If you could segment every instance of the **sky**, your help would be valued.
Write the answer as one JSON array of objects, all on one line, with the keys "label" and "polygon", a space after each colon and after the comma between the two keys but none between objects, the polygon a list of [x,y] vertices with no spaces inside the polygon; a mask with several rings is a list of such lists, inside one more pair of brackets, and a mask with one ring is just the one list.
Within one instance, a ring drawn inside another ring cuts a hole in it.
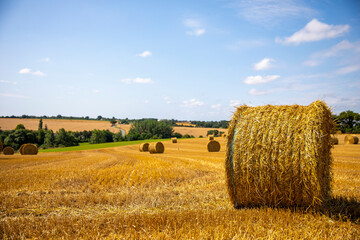
[{"label": "sky", "polygon": [[139,0],[135,1],[115,0],[61,0],[0,0],[0,116],[20,115],[77,116],[129,118],[148,118],[190,120],[230,120],[237,106],[243,105],[256,106],[269,104],[282,105],[298,104],[307,105],[317,100],[324,100],[335,114],[348,110],[360,113],[360,1],[344,1],[318,0],[301,1],[293,0],[185,0],[181,1]]}]

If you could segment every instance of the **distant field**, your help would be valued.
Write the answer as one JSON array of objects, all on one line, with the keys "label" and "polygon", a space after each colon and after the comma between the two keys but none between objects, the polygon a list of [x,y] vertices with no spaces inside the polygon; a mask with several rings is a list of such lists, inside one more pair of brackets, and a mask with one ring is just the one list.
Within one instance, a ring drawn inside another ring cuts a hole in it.
[{"label": "distant field", "polygon": [[[107,129],[114,133],[118,132],[120,130],[118,128],[112,127],[109,121],[95,120],[76,120],[54,119],[43,119],[43,126],[47,125],[48,128],[54,131],[58,131],[61,127],[68,131],[82,131],[87,130],[87,131],[95,129],[105,130]],[[0,118],[0,126],[2,130],[12,130],[19,124],[24,124],[25,128],[32,130],[38,130],[39,119],[30,119],[8,118]],[[212,130],[217,128],[205,128],[183,127],[174,127],[175,132],[183,134],[195,135],[193,136],[198,137],[201,135],[205,137],[208,130]],[[130,124],[118,124],[117,126],[128,132],[130,128]],[[226,132],[226,129],[216,129],[220,131]]]},{"label": "distant field", "polygon": [[[56,238],[77,239],[239,239],[359,239],[360,229],[360,145],[337,145],[332,150],[334,162],[333,202],[322,211],[299,209],[273,208],[269,207],[234,209],[229,200],[224,179],[225,140],[221,138],[215,139],[221,142],[221,152],[208,153],[206,147],[207,139],[202,139],[180,139],[176,145],[166,140],[164,154],[150,154],[146,152],[139,152],[138,145],[132,145],[93,150],[51,153],[40,153],[35,156],[26,156],[17,154],[10,156],[0,155],[0,236],[4,239],[52,239]],[[352,196],[352,202],[345,199]]]}]

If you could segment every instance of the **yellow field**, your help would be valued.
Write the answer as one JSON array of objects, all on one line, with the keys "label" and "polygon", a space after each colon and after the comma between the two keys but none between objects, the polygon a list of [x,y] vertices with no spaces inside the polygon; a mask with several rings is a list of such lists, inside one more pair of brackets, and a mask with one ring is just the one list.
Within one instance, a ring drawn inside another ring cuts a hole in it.
[{"label": "yellow field", "polygon": [[[62,237],[68,239],[80,238],[169,239],[346,239],[359,239],[360,233],[360,189],[360,145],[336,145],[333,150],[334,160],[334,199],[329,206],[320,211],[300,209],[254,208],[236,210],[230,205],[224,179],[224,163],[225,151],[223,138],[217,138],[221,143],[221,152],[211,153],[206,151],[207,139],[179,139],[177,144],[165,141],[165,154],[153,155],[138,151],[138,146],[131,146],[74,152],[52,153],[41,153],[36,156],[25,156],[16,154],[12,156],[0,155],[0,233],[3,238],[55,238]],[[352,196],[352,201],[344,199]]]},{"label": "yellow field", "polygon": [[[96,129],[105,130],[107,129],[114,133],[118,132],[120,128],[127,132],[131,129],[129,124],[118,124],[117,126],[119,128],[111,127],[110,121],[94,120],[78,120],[56,119],[43,119],[43,128],[46,124],[48,128],[54,131],[58,131],[61,127],[68,131],[82,131],[86,130],[88,131]],[[10,118],[0,118],[0,126],[2,130],[13,130],[19,124],[23,124],[26,129],[33,130],[37,130],[39,123],[39,119],[32,119]],[[207,131],[216,129],[220,131],[226,132],[226,129],[210,128],[179,127],[174,127],[174,131],[183,134],[188,134],[197,137],[201,135],[206,138]]]}]

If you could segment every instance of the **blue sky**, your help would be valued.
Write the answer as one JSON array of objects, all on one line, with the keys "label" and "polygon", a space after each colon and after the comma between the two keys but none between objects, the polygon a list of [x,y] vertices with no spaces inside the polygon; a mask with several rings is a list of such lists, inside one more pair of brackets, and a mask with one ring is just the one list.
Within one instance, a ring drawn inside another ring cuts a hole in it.
[{"label": "blue sky", "polygon": [[30,115],[99,116],[126,118],[144,118],[148,117],[185,120],[229,120],[237,106],[243,104],[254,106],[269,104],[296,104],[307,105],[318,99],[324,100],[336,114],[347,109],[360,113],[360,1],[329,1],[261,0],[249,1],[227,0],[167,1],[56,1],[28,0],[4,1],[0,1],[0,115]]}]

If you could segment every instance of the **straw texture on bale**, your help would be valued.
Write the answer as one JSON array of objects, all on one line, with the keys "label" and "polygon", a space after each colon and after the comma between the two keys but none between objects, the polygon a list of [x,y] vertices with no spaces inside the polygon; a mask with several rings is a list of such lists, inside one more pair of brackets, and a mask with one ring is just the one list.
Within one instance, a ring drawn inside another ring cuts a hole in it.
[{"label": "straw texture on bale", "polygon": [[339,142],[338,138],[334,137],[333,138],[332,136],[331,141],[333,145],[338,145],[339,143]]},{"label": "straw texture on bale", "polygon": [[149,146],[149,151],[151,154],[158,153],[163,153],[164,151],[164,146],[162,142],[153,142],[155,143],[151,143]]},{"label": "straw texture on bale", "polygon": [[171,139],[172,141],[172,143],[177,143],[177,138],[175,137]]},{"label": "straw texture on bale", "polygon": [[229,125],[226,149],[226,158],[225,162],[227,187],[230,198],[236,208],[247,206],[321,206],[322,202],[330,197],[331,188],[330,186],[332,177],[331,168],[332,159],[330,151],[332,146],[330,134],[335,125],[331,116],[331,112],[325,103],[317,101],[307,106],[292,105],[288,106],[275,106],[269,105],[256,107],[240,106],[235,113]]},{"label": "straw texture on bale", "polygon": [[145,152],[149,151],[149,143],[143,143],[141,144],[140,144],[139,148],[140,152]]},{"label": "straw texture on bale", "polygon": [[21,150],[20,154],[21,153],[23,155],[36,155],[38,152],[38,147],[36,145],[29,143],[27,144],[25,144]]},{"label": "straw texture on bale", "polygon": [[13,155],[15,152],[13,148],[8,146],[4,148],[3,151],[4,155]]},{"label": "straw texture on bale", "polygon": [[349,135],[346,135],[344,139],[345,144],[357,144],[359,141],[358,137]]},{"label": "straw texture on bale", "polygon": [[209,135],[208,138],[209,141],[214,140],[214,136],[213,135]]},{"label": "straw texture on bale", "polygon": [[219,152],[220,150],[220,143],[218,141],[212,140],[208,142],[207,146],[208,152]]}]

